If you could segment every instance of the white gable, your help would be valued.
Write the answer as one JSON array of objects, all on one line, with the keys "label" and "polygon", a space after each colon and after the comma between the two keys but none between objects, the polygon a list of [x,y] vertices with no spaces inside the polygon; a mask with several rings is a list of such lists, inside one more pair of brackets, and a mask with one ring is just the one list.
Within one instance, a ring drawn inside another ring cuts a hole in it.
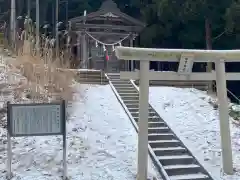
[{"label": "white gable", "polygon": [[115,15],[111,12],[109,12],[103,15],[100,16],[107,17],[111,17],[118,18],[120,16]]}]

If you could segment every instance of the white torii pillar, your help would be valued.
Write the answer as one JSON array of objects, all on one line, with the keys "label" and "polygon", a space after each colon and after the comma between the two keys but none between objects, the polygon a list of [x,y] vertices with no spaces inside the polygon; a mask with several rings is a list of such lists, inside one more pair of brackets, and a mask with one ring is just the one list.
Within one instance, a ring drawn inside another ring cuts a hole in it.
[{"label": "white torii pillar", "polygon": [[140,71],[139,78],[140,76],[139,95],[139,112],[138,127],[139,125],[138,134],[138,169],[137,180],[145,180],[147,179],[148,163],[148,122],[149,110],[148,106],[149,96],[149,79],[148,75],[149,69],[149,61],[141,61],[140,64]]},{"label": "white torii pillar", "polygon": [[225,67],[225,63],[224,59],[220,59],[220,60],[215,62],[216,75],[217,95],[219,103],[219,109],[220,129],[221,140],[222,150],[222,159],[223,169],[226,174],[233,174],[233,166],[232,153],[231,138],[229,122],[229,110],[228,106],[227,89],[226,82]]},{"label": "white torii pillar", "polygon": [[[212,74],[202,73],[215,80],[216,78],[217,90],[217,94],[219,102],[219,110],[220,128],[222,151],[222,161],[224,172],[227,174],[233,174],[232,150],[231,143],[230,129],[229,125],[228,104],[227,94],[225,65],[225,61],[232,62],[239,62],[240,50],[202,50],[180,49],[160,49],[142,48],[120,47],[116,47],[116,55],[118,59],[125,60],[140,60],[140,71],[138,72],[126,72],[129,76],[125,78],[131,79],[131,77],[136,77],[136,73],[140,81],[140,85],[139,89],[140,93],[139,98],[139,127],[138,150],[138,180],[146,180],[148,163],[147,164],[148,152],[148,106],[149,80],[157,80],[152,78],[151,74],[156,75],[156,72],[149,72],[149,61],[156,61],[179,62],[179,58],[182,54],[186,54],[193,55],[194,59],[193,62],[208,62],[210,61],[215,62],[216,68],[216,72],[213,77]],[[172,79],[180,80],[182,79],[186,80],[190,80],[191,74],[187,77],[183,75],[179,75],[175,72]],[[192,79],[205,80],[200,73],[193,73],[194,75]],[[161,80],[166,80],[172,78],[167,77],[167,72],[165,76],[159,76]],[[239,74],[231,78],[235,79]],[[163,75],[164,72],[158,72]],[[123,72],[121,75],[125,73]]]}]

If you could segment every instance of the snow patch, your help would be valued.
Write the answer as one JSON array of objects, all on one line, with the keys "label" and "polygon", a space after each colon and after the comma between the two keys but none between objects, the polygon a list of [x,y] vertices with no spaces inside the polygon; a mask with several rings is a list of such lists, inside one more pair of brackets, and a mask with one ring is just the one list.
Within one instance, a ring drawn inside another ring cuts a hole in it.
[{"label": "snow patch", "polygon": [[230,121],[231,127],[232,147],[233,153],[233,159],[235,174],[231,176],[228,176],[223,173],[222,166],[220,135],[218,112],[219,111],[209,104],[209,96],[204,92],[193,89],[185,89],[170,87],[150,87],[150,103],[167,123],[170,127],[190,150],[199,161],[210,173],[216,180],[240,180],[240,128]]},{"label": "snow patch", "polygon": [[[75,95],[75,101],[70,103],[68,108],[67,141],[67,149],[68,175],[70,179],[75,180],[83,179],[84,180],[121,180],[125,179],[130,180],[135,180],[137,171],[136,167],[137,149],[137,134],[120,104],[119,104],[109,85],[105,86],[76,85],[79,91]],[[13,180],[21,179],[24,180],[30,180],[34,179],[39,180],[56,180],[61,179],[62,171],[62,136],[48,136],[46,137],[30,137],[12,138],[13,146],[13,161],[12,170],[14,174]],[[6,139],[6,129],[0,128],[1,135],[0,138],[0,180],[5,180],[6,172],[6,163],[7,158],[6,153],[7,148]],[[149,159],[149,178],[156,176],[161,179],[156,173],[151,161]]]}]

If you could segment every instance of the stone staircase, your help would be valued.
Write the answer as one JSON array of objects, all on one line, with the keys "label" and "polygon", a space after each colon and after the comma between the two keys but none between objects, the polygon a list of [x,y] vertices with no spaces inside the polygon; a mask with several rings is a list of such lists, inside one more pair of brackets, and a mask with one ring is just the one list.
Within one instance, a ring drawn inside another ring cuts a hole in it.
[{"label": "stone staircase", "polygon": [[[149,151],[154,161],[160,172],[165,180],[213,180],[209,174],[200,164],[188,149],[184,145],[153,108],[149,103],[148,133],[149,147]],[[110,85],[113,86],[115,94],[125,109],[125,110],[130,117],[130,119],[134,121],[133,124],[137,125],[138,120],[139,102],[139,92],[129,80],[120,80],[120,74],[111,74],[106,75],[110,81]]]},{"label": "stone staircase", "polygon": [[108,80],[105,76],[104,72],[99,70],[83,70],[79,69],[81,70],[77,70],[76,77],[75,79],[82,84],[99,84],[103,85],[108,84]]}]

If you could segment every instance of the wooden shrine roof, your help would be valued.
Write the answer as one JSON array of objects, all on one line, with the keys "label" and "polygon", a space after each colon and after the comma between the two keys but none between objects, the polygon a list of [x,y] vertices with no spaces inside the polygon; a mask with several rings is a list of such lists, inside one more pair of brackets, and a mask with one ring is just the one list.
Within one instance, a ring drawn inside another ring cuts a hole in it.
[{"label": "wooden shrine roof", "polygon": [[[146,24],[126,14],[121,12],[116,3],[111,0],[107,0],[102,3],[102,4],[98,11],[87,14],[86,17],[82,16],[80,16],[70,19],[70,23],[71,22],[76,25],[76,29],[78,30],[84,28],[108,29],[115,29],[122,30],[126,32],[138,32],[142,30],[146,25]],[[89,23],[87,23],[92,21],[90,20],[99,20],[110,19],[111,22],[119,21],[126,22],[123,24],[129,24],[127,25],[121,25],[121,26],[113,24],[104,24],[98,23],[100,24],[94,23],[95,24]],[[85,20],[86,24],[83,23]]]}]

